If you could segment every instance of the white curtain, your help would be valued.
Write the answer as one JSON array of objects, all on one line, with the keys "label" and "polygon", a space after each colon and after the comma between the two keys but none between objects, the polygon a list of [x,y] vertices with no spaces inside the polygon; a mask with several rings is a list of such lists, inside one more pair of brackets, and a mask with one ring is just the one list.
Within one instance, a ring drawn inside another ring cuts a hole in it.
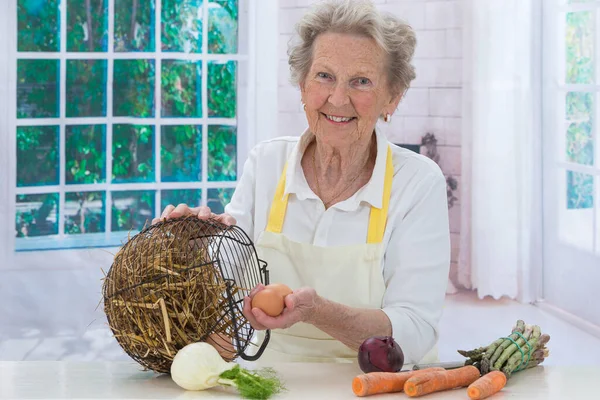
[{"label": "white curtain", "polygon": [[537,30],[540,3],[534,0],[463,0],[464,28],[463,127],[462,131],[463,167],[461,202],[461,240],[457,281],[464,287],[476,290],[480,298],[487,296],[498,298],[505,296],[523,301],[532,301],[535,297],[531,280],[533,243],[532,228],[538,211],[533,209],[536,192],[535,172],[540,161],[536,155],[537,104],[536,79],[539,46]]}]

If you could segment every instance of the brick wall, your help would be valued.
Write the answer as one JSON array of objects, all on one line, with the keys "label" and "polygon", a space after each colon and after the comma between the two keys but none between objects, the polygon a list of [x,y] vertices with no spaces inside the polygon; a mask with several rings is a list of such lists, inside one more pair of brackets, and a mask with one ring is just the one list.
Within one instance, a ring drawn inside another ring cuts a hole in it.
[{"label": "brick wall", "polygon": [[[414,60],[417,75],[390,124],[382,125],[390,140],[396,143],[420,144],[422,136],[429,132],[437,138],[437,149],[440,157],[439,164],[446,175],[452,175],[458,182],[459,188],[454,195],[458,197],[460,191],[461,157],[460,147],[462,58],[461,0],[373,0],[380,9],[391,12],[407,21],[416,30],[418,42]],[[295,24],[314,0],[280,0],[279,21],[279,66],[278,70],[279,90],[279,108],[278,119],[279,135],[297,135],[307,125],[301,106],[299,91],[290,85],[287,61],[287,43],[291,36]],[[458,253],[460,220],[460,198],[449,211],[451,230],[453,267],[451,275],[455,274]]]}]

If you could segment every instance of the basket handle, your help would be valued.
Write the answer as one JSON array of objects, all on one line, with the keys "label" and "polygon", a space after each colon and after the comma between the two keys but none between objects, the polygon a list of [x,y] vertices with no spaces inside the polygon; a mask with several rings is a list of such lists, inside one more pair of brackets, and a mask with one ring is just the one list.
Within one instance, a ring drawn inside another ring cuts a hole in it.
[{"label": "basket handle", "polygon": [[[270,331],[268,328],[265,332],[265,336],[262,343],[259,348],[255,355],[247,355],[244,350],[240,355],[241,358],[247,361],[255,361],[259,359],[262,355],[268,344],[270,339]],[[263,285],[269,285],[269,277],[268,264],[265,260],[258,259],[259,269],[262,273],[264,277]]]},{"label": "basket handle", "polygon": [[262,355],[267,346],[268,343],[270,338],[270,330],[266,330],[264,339],[258,351],[255,355],[247,355],[244,350],[240,355],[241,358],[247,361],[255,361],[259,359]]}]

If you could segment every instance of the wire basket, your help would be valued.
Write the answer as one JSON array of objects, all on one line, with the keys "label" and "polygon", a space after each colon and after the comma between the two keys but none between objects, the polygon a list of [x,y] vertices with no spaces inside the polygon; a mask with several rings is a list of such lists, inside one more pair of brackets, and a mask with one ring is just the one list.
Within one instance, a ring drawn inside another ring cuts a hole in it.
[{"label": "wire basket", "polygon": [[253,338],[254,330],[242,313],[244,296],[259,283],[269,284],[267,263],[259,259],[255,247],[246,233],[238,227],[225,225],[213,220],[200,220],[194,216],[162,221],[146,228],[128,240],[115,256],[114,261],[103,282],[104,309],[110,327],[118,343],[129,356],[146,368],[157,372],[168,373],[173,359],[178,350],[191,343],[205,341],[212,344],[227,362],[239,357],[252,361],[261,356],[269,340],[270,332],[266,332],[263,341],[254,355],[245,354]]}]

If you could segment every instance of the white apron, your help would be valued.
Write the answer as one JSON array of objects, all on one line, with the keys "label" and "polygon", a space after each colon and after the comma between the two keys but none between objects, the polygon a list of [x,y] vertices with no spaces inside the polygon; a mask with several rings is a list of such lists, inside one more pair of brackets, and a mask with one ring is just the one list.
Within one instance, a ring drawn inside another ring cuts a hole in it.
[{"label": "white apron", "polygon": [[[260,258],[268,263],[269,279],[271,283],[283,283],[294,289],[307,286],[314,288],[319,295],[329,300],[353,307],[381,309],[385,290],[385,285],[381,265],[383,254],[383,246],[382,242],[385,230],[393,178],[392,150],[388,147],[382,209],[371,207],[368,229],[366,233],[366,243],[348,246],[324,247],[292,241],[281,233],[287,208],[288,195],[284,196],[285,181],[287,165],[284,169],[277,187],[271,207],[266,231],[262,232],[256,243],[256,248]],[[357,352],[312,325],[304,323],[298,323],[287,329],[272,330],[269,343],[259,361],[274,362],[353,362],[357,360]],[[421,362],[438,362],[435,349]],[[263,337],[263,332],[259,332],[259,345]]]}]

